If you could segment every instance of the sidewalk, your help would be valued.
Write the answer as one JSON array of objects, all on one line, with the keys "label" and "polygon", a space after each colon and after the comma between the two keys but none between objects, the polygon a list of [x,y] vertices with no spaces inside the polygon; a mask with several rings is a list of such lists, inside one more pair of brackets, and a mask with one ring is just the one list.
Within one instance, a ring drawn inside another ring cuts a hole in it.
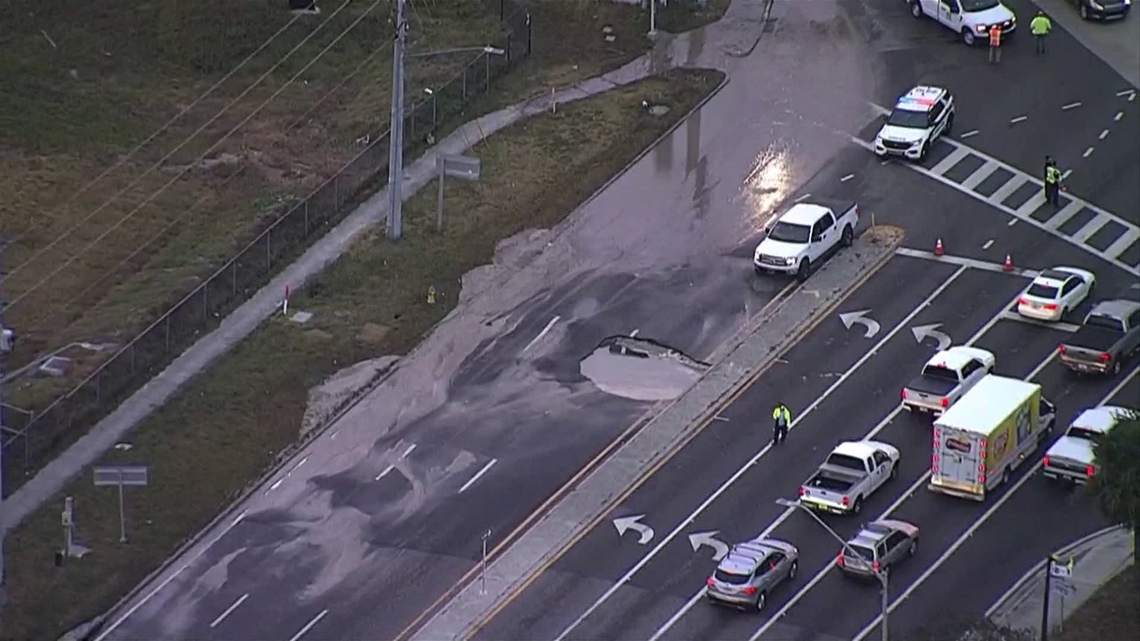
[{"label": "sidewalk", "polygon": [[[1131,532],[1119,525],[1092,534],[1056,552],[1053,556],[1065,564],[1072,558],[1072,576],[1067,580],[1054,577],[1051,581],[1051,594],[1049,600],[1049,618],[1051,630],[1055,630],[1103,585],[1133,563],[1133,545]],[[1036,638],[1040,636],[1045,586],[1045,563],[1044,559],[1020,580],[986,612],[986,617],[997,625],[1015,629],[1030,629]]]}]

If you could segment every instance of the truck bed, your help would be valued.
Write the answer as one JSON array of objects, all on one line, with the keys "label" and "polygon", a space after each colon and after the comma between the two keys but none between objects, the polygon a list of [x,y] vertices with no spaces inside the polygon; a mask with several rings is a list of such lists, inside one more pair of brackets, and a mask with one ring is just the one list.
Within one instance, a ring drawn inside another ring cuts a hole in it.
[{"label": "truck bed", "polygon": [[826,466],[817,471],[808,481],[805,485],[810,488],[843,494],[859,481],[864,475],[833,466]]},{"label": "truck bed", "polygon": [[948,395],[958,386],[957,382],[948,381],[941,379],[930,378],[921,375],[911,380],[906,386],[906,389],[916,392],[924,393],[928,395],[942,397]]},{"label": "truck bed", "polygon": [[1094,326],[1082,326],[1063,343],[1067,347],[1071,347],[1098,353],[1106,351],[1113,347],[1125,335],[1120,332],[1106,328]]}]

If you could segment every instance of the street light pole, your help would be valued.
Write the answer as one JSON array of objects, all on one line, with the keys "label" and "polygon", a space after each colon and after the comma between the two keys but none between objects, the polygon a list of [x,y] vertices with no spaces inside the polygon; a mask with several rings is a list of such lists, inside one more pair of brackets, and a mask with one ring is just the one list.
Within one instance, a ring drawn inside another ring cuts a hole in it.
[{"label": "street light pole", "polygon": [[[5,301],[0,293],[0,629],[3,629],[3,613],[7,604],[7,583],[5,557],[6,531],[3,526],[6,519],[6,509],[4,505],[4,468],[3,464],[5,431],[4,393],[4,378],[6,370],[6,361],[7,355],[14,347],[15,334],[4,325]],[[7,241],[0,237],[0,278],[4,278],[3,261]]]},{"label": "street light pole", "polygon": [[[880,624],[881,634],[881,641],[889,641],[888,623],[889,607],[889,577],[885,567],[879,571],[873,572],[874,577],[878,580],[881,586]],[[834,539],[839,543],[842,549],[851,552],[854,556],[859,554],[851,549],[847,542],[813,511],[797,501],[780,498],[775,503],[785,507],[795,508],[806,513],[817,523]]]},{"label": "street light pole", "polygon": [[390,203],[386,227],[387,237],[392,240],[399,240],[402,235],[403,225],[402,208],[404,114],[404,80],[405,50],[408,25],[405,13],[406,0],[396,0],[396,7],[391,112],[389,142],[390,149],[388,186]]}]

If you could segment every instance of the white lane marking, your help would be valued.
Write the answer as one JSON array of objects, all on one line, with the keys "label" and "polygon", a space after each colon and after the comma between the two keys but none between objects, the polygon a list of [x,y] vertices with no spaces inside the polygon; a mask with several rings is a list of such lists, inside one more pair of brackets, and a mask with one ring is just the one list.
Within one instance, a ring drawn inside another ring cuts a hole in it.
[{"label": "white lane marking", "polygon": [[847,175],[846,175],[840,179],[840,182],[846,182],[854,178],[854,174],[849,174]]},{"label": "white lane marking", "polygon": [[301,461],[296,464],[293,469],[294,472],[307,462],[308,458],[309,457],[305,457],[301,459]]},{"label": "white lane marking", "polygon": [[994,240],[990,238],[982,247],[983,250],[988,250],[994,244]]},{"label": "white lane marking", "polygon": [[1100,134],[1098,137],[1099,140],[1105,140],[1109,134],[1109,129],[1104,129]]},{"label": "white lane marking", "polygon": [[1110,255],[1120,255],[1130,246],[1140,238],[1140,229],[1128,229],[1125,234],[1115,240],[1105,252]]},{"label": "white lane marking", "polygon": [[[649,641],[658,641],[699,599],[704,593],[703,587],[691,599],[660,628],[654,634]],[[1000,321],[1004,312],[1011,306],[1017,302],[1017,298],[1015,298],[1003,307],[1003,311],[994,316],[970,337],[964,345],[971,346]],[[881,420],[872,430],[862,437],[862,440],[869,440],[873,438],[896,418],[900,413],[904,411],[904,407],[900,404]],[[774,520],[763,532],[759,534],[758,538],[766,537],[793,514],[799,508],[789,507]],[[773,620],[778,619],[779,615],[773,617]],[[912,491],[903,496],[909,496]]]},{"label": "white lane marking", "polygon": [[811,193],[806,193],[801,196],[797,198],[792,202],[796,203],[799,203],[811,197]]},{"label": "white lane marking", "polygon": [[416,448],[418,444],[411,444],[404,452],[401,456],[401,459],[407,458]]},{"label": "white lane marking", "polygon": [[968,149],[963,147],[958,147],[952,151],[949,155],[934,166],[931,171],[937,174],[944,174],[960,162],[970,155]]},{"label": "white lane marking", "polygon": [[1138,93],[1134,90],[1129,94],[1128,99],[1128,101],[1131,102],[1135,101],[1137,94]]},{"label": "white lane marking", "polygon": [[1094,151],[1094,147],[1090,146],[1085,151],[1081,157],[1086,158],[1086,159],[1092,155]]},{"label": "white lane marking", "polygon": [[459,493],[462,493],[473,485],[497,463],[497,459],[492,459],[459,489]]},{"label": "white lane marking", "polygon": [[972,190],[975,188],[995,171],[999,168],[998,163],[986,160],[983,165],[968,176],[961,184],[963,188]]},{"label": "white lane marking", "polygon": [[639,333],[639,329],[634,329],[629,335],[630,338],[635,338]]},{"label": "white lane marking", "polygon": [[[378,475],[374,478],[375,482],[380,480],[394,469],[394,465],[390,464]],[[416,449],[417,445],[413,443],[401,454],[400,459],[401,460],[405,459]]]},{"label": "white lane marking", "polygon": [[[757,641],[762,634],[773,625],[793,606],[800,600],[834,568],[834,562],[829,562],[807,585],[798,592],[755,634],[751,637],[749,641]],[[879,519],[886,518],[917,490],[917,486],[929,479],[931,472],[929,468],[909,490],[891,505],[888,509]],[[1056,356],[1056,352],[1052,352],[1035,367],[1023,380],[1033,380]],[[1008,496],[1016,486],[1005,495]]]},{"label": "white lane marking", "polygon": [[131,616],[174,580],[192,564],[198,560],[201,556],[244,519],[248,510],[241,513],[208,544],[199,548],[196,554],[174,572],[170,574],[154,588],[146,594],[113,623],[102,631],[95,641],[103,641],[127,620]]},{"label": "white lane marking", "polygon": [[289,641],[298,641],[313,627],[328,614],[328,610],[326,609],[321,611],[318,615],[311,620],[295,635]]},{"label": "white lane marking", "polygon": [[1024,115],[1020,116],[1010,119],[1010,124],[1014,124],[1026,121],[1028,117]]},{"label": "white lane marking", "polygon": [[1080,326],[1064,322],[1048,322],[1025,317],[1015,312],[1007,311],[1003,314],[1002,319],[1032,325],[1049,329],[1071,333],[1076,332]]},{"label": "white lane marking", "polygon": [[980,133],[978,129],[974,129],[963,133],[958,136],[959,139],[964,139],[972,137],[977,135]]},{"label": "white lane marking", "polygon": [[1028,175],[1022,173],[1018,173],[1000,187],[989,197],[989,201],[995,203],[1003,203],[1011,195],[1029,181]]},{"label": "white lane marking", "polygon": [[1012,271],[1006,271],[1003,264],[995,263],[946,254],[938,256],[929,251],[900,247],[894,252],[898,255],[943,263],[954,264],[975,269],[1000,273],[1032,279],[1038,277],[1039,271],[1014,267]]},{"label": "white lane marking", "polygon": [[1077,232],[1073,234],[1073,238],[1079,242],[1084,243],[1102,228],[1110,222],[1111,218],[1098,212],[1094,218],[1083,226]]},{"label": "white lane marking", "polygon": [[239,598],[208,625],[211,628],[215,628],[219,624],[235,610],[250,596],[247,592]]},{"label": "white lane marking", "polygon": [[1118,122],[1122,119],[1124,115],[1124,111],[1120,111],[1115,114],[1113,121]]},{"label": "white lane marking", "polygon": [[1007,223],[1007,227],[1011,227],[1015,225],[1016,225],[1019,220],[1018,218],[1011,218],[1011,220]]},{"label": "white lane marking", "polygon": [[540,333],[526,345],[522,351],[525,353],[528,351],[546,335],[560,319],[560,316],[555,315],[548,323]]},{"label": "white lane marking", "polygon": [[282,477],[273,483],[270,487],[264,494],[268,494],[269,492],[278,489],[286,478]]},{"label": "white lane marking", "polygon": [[1075,101],[1077,102],[1070,103],[1062,106],[1061,109],[1065,111],[1077,108],[1083,105],[1081,101]]},{"label": "white lane marking", "polygon": [[1072,218],[1084,208],[1080,202],[1070,201],[1064,207],[1049,218],[1044,222],[1045,226],[1051,229],[1058,229],[1069,220]]},{"label": "white lane marking", "polygon": [[[1073,173],[1073,169],[1067,169],[1061,174],[1062,180],[1068,179],[1067,178]],[[1098,209],[1090,205],[1087,205],[1093,209]]]},{"label": "white lane marking", "polygon": [[335,440],[337,435],[338,435],[339,431],[332,431],[329,436],[331,440]]},{"label": "white lane marking", "polygon": [[1131,95],[1135,93],[1135,89],[1127,89],[1116,92],[1116,97],[1126,97]]},{"label": "white lane marking", "polygon": [[715,421],[728,422],[731,420],[729,418],[719,415],[717,415],[713,417],[714,422]]},{"label": "white lane marking", "polygon": [[[606,602],[624,585],[646,565],[727,490],[738,481],[772,449],[770,441],[756,454],[713,492],[693,511],[653,548],[646,554],[558,635],[555,641],[564,641],[577,627]],[[795,429],[851,376],[872,357],[895,335],[907,326],[912,319],[929,306],[931,302],[964,273],[968,268],[961,265],[951,276],[918,305],[899,323],[827,388],[816,400],[795,417],[788,427],[789,432]]]},{"label": "white lane marking", "polygon": [[[952,545],[921,575],[897,598],[887,607],[887,614],[891,613],[908,598],[972,536],[1007,501],[1013,496],[1015,492],[1031,478],[1035,478],[1035,474],[1042,465],[1042,460],[1038,459],[1036,463],[1009,490],[968,529],[954,541]],[[1097,405],[1103,405],[1111,400],[1133,378],[1140,372],[1140,368],[1136,368],[1106,395]],[[852,641],[863,641],[878,625],[881,620],[881,615],[877,615]]]}]

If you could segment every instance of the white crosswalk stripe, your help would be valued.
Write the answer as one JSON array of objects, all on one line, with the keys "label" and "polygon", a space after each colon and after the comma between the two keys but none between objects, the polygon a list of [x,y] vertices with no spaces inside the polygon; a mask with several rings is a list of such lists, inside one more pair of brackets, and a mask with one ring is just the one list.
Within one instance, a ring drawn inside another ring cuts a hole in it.
[{"label": "white crosswalk stripe", "polygon": [[[1061,195],[1063,206],[1058,208],[1046,203],[1043,182],[1017,168],[957,140],[942,138],[931,151],[932,159],[942,157],[931,168],[903,160],[897,163],[908,167],[1066,241],[1135,275],[1140,275],[1140,226],[1069,193]],[[873,149],[872,142],[852,135],[851,142],[869,150]],[[977,167],[965,177],[949,175],[960,165],[965,169]],[[890,112],[885,108],[875,105],[874,109],[882,116]],[[999,185],[994,185],[995,180],[990,180],[995,174],[1006,179]],[[988,188],[982,192],[978,190],[988,182]],[[950,153],[943,155],[948,146]]]}]

